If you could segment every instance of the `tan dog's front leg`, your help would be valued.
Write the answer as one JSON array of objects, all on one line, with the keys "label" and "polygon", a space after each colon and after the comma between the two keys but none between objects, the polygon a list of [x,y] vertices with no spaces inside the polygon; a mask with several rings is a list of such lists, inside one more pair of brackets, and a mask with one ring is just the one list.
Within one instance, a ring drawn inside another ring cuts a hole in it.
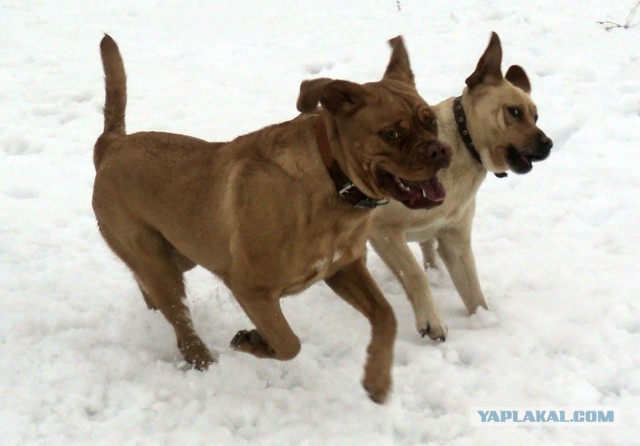
[{"label": "tan dog's front leg", "polygon": [[367,349],[368,355],[364,371],[363,386],[373,401],[377,403],[383,403],[386,399],[391,387],[391,369],[393,358],[393,348],[395,340],[397,327],[395,316],[391,307],[373,280],[365,266],[364,259],[358,259],[353,263],[344,267],[331,277],[326,279],[326,283],[342,298],[366,316],[372,327],[372,334],[371,341]]},{"label": "tan dog's front leg", "polygon": [[475,313],[479,306],[488,309],[487,301],[481,290],[470,240],[471,236],[471,226],[469,224],[468,229],[462,228],[453,228],[438,236],[438,253],[443,260],[455,286],[466,307],[470,314]]},{"label": "tan dog's front leg", "polygon": [[281,309],[279,302],[279,296],[267,293],[253,292],[240,295],[236,294],[237,299],[247,315],[255,325],[256,329],[239,331],[231,341],[231,347],[236,350],[246,352],[258,357],[263,357],[281,360],[288,360],[293,358],[299,353],[301,346],[299,339],[291,329]]},{"label": "tan dog's front leg", "polygon": [[398,278],[402,284],[412,305],[414,311],[416,327],[419,333],[423,336],[428,335],[432,340],[444,341],[447,334],[447,328],[441,318],[430,291],[429,285],[425,274],[407,245],[405,237],[400,234],[387,235],[377,234],[370,239],[371,244],[382,259]]}]

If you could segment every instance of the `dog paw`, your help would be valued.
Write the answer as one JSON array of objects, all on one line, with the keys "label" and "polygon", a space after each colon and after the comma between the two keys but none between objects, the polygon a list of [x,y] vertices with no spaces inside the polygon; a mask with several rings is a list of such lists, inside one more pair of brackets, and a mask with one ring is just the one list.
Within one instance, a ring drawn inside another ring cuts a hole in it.
[{"label": "dog paw", "polygon": [[391,380],[390,376],[381,376],[377,377],[365,377],[362,382],[362,384],[370,399],[374,402],[378,404],[383,404],[386,402],[391,386]]},{"label": "dog paw", "polygon": [[199,337],[193,337],[185,340],[178,340],[178,346],[186,362],[193,365],[194,368],[201,371],[207,370],[209,365],[215,363],[216,361],[209,350]]},{"label": "dog paw", "polygon": [[423,337],[427,336],[431,339],[440,342],[444,342],[448,333],[448,330],[445,324],[440,321],[435,322],[437,323],[427,323],[426,328],[418,330],[421,336]]},{"label": "dog paw", "polygon": [[242,330],[237,333],[230,342],[230,346],[235,350],[252,354],[258,357],[274,357],[274,350],[269,346],[260,333],[255,329],[251,330]]},{"label": "dog paw", "polygon": [[251,330],[240,330],[233,338],[230,343],[231,347],[237,349],[241,349],[247,345],[256,346],[261,344],[265,344],[263,339],[259,332],[255,329]]},{"label": "dog paw", "polygon": [[423,266],[424,270],[427,271],[433,270],[436,271],[440,271],[440,269],[435,259],[433,260],[427,260],[425,259]]}]

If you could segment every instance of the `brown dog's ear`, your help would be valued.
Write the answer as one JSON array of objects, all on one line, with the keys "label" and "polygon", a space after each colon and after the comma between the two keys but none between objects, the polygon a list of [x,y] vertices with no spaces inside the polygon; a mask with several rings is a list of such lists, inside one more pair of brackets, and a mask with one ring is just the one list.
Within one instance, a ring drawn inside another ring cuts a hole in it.
[{"label": "brown dog's ear", "polygon": [[307,80],[303,81],[300,86],[300,90],[296,106],[298,110],[303,113],[311,112],[317,108],[323,93],[324,89],[329,83],[333,82],[333,79],[327,78],[318,78],[320,79]]},{"label": "brown dog's ear", "polygon": [[411,69],[408,54],[406,50],[402,36],[399,35],[389,40],[389,43],[392,48],[392,53],[386,70],[383,79],[391,78],[407,82],[415,86],[414,79],[414,75]]},{"label": "brown dog's ear", "polygon": [[352,82],[341,80],[335,80],[326,85],[322,93],[320,100],[321,105],[332,114],[341,114],[348,115],[353,113],[364,104],[365,98],[367,94],[366,90],[360,85]]},{"label": "brown dog's ear", "polygon": [[503,78],[501,70],[502,54],[502,50],[499,36],[493,31],[488,45],[485,51],[479,60],[475,70],[465,81],[468,87],[471,89],[480,84],[495,84],[502,80]]},{"label": "brown dog's ear", "polygon": [[518,65],[511,65],[505,75],[505,79],[515,86],[521,89],[528,94],[532,93],[531,92],[531,85],[527,75],[523,68]]}]

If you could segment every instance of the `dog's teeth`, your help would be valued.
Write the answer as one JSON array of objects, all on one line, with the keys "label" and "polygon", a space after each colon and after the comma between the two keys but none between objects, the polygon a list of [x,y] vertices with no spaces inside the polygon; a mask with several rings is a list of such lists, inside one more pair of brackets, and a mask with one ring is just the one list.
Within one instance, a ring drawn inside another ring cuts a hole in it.
[{"label": "dog's teeth", "polygon": [[406,192],[410,192],[411,190],[411,188],[406,185],[399,177],[394,177],[394,179],[396,183],[402,190]]},{"label": "dog's teeth", "polygon": [[425,188],[421,188],[422,197],[425,198],[426,198],[426,193],[424,189]]}]

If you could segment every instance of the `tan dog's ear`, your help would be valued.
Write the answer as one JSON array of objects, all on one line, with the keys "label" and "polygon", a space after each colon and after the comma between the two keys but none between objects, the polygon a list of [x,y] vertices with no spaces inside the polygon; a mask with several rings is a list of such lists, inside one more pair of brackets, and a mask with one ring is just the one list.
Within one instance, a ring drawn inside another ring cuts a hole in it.
[{"label": "tan dog's ear", "polygon": [[383,79],[387,79],[390,78],[403,81],[415,86],[414,79],[414,75],[411,69],[408,54],[406,50],[402,36],[399,35],[389,40],[389,43],[392,48],[392,53],[386,70]]},{"label": "tan dog's ear", "polygon": [[511,65],[505,75],[505,79],[515,86],[521,89],[528,94],[532,93],[531,92],[531,85],[527,75],[523,68],[518,65]]},{"label": "tan dog's ear", "polygon": [[502,50],[499,36],[493,31],[488,45],[485,51],[479,60],[475,70],[465,81],[468,87],[471,89],[480,84],[495,84],[502,80],[503,78],[501,70],[502,54]]},{"label": "tan dog's ear", "polygon": [[327,78],[318,78],[320,79],[307,80],[303,81],[300,86],[300,90],[296,106],[298,111],[305,113],[311,112],[317,108],[323,93],[324,89],[329,83],[333,82],[333,79]]},{"label": "tan dog's ear", "polygon": [[332,114],[340,114],[349,115],[353,113],[364,104],[367,93],[365,89],[360,85],[352,82],[341,80],[335,80],[326,85],[322,93],[320,100],[321,105]]}]

